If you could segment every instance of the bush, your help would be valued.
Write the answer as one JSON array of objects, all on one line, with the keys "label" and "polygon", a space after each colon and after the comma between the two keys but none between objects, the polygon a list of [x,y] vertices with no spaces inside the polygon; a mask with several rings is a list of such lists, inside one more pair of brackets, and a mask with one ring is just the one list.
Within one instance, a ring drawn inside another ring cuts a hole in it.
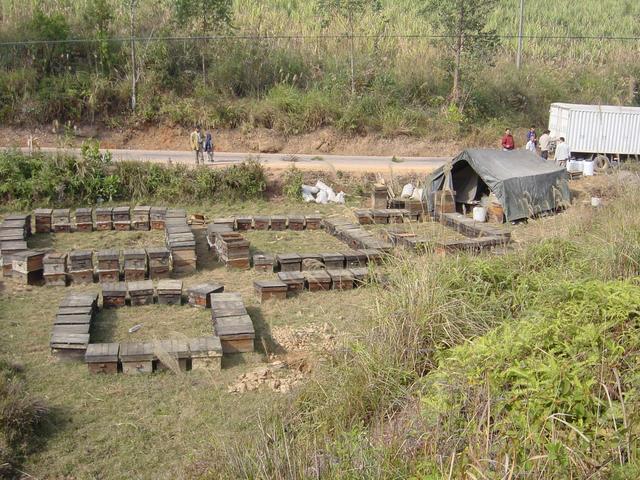
[{"label": "bush", "polygon": [[303,173],[293,163],[285,172],[283,178],[283,194],[290,199],[295,200],[300,200],[302,197]]}]

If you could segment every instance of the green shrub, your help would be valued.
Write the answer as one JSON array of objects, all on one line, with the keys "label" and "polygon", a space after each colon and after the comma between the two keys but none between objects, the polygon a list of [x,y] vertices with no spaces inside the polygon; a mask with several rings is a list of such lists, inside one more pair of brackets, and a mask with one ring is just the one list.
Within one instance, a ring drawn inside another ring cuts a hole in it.
[{"label": "green shrub", "polygon": [[302,197],[303,172],[294,165],[293,163],[284,173],[282,181],[283,185],[282,189],[285,196],[293,200],[300,200]]}]

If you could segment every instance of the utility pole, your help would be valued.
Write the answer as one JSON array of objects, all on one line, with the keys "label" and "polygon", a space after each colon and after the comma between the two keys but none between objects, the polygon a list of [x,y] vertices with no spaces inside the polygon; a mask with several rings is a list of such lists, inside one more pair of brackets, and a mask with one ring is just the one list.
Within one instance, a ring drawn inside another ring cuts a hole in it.
[{"label": "utility pole", "polygon": [[524,17],[524,8],[525,0],[520,0],[520,8],[519,25],[518,40],[517,53],[516,64],[517,70],[521,68],[522,57],[523,43]]},{"label": "utility pole", "polygon": [[131,103],[131,107],[132,111],[136,111],[136,104],[137,70],[136,60],[135,39],[135,11],[137,0],[130,0],[129,6],[130,8],[130,31],[131,53],[131,68],[132,82]]}]

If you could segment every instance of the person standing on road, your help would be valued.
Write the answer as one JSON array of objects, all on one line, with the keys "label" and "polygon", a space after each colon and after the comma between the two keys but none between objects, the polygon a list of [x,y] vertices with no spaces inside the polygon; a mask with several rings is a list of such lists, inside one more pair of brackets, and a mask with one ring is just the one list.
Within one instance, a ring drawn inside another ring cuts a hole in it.
[{"label": "person standing on road", "polygon": [[204,158],[202,152],[202,137],[200,127],[196,126],[194,130],[190,136],[190,141],[191,149],[195,152],[196,162],[197,166],[200,162],[201,157],[204,164]]},{"label": "person standing on road", "polygon": [[214,161],[214,146],[212,137],[212,133],[209,129],[206,133],[204,144],[204,152],[207,154],[209,163],[213,163]]},{"label": "person standing on road", "polygon": [[562,167],[566,167],[568,161],[571,157],[571,153],[569,145],[565,141],[565,137],[559,137],[555,152],[555,162],[558,166]]},{"label": "person standing on road", "polygon": [[546,160],[548,160],[549,152],[549,148],[551,139],[550,135],[550,131],[548,129],[544,131],[539,140],[539,145],[541,152],[541,157]]},{"label": "person standing on road", "polygon": [[503,149],[503,151],[511,151],[515,149],[515,144],[513,136],[510,129],[508,128],[507,128],[503,137],[502,138],[501,144]]}]

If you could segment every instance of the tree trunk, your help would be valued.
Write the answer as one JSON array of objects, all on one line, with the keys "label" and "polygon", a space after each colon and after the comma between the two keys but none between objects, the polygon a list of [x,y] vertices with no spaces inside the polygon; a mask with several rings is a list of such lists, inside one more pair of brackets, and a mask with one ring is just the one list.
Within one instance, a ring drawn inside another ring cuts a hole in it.
[{"label": "tree trunk", "polygon": [[131,48],[131,72],[132,82],[131,105],[132,111],[135,111],[136,107],[136,99],[137,77],[136,55],[135,44],[135,6],[136,0],[130,0],[130,26]]},{"label": "tree trunk", "polygon": [[[206,64],[205,60],[205,56],[206,50],[208,46],[208,40],[205,38],[204,43],[205,48],[201,52],[202,73],[203,77],[203,85],[206,86],[207,82]],[[204,12],[202,13],[203,17],[202,27],[203,31],[203,38],[207,36],[207,30],[206,15]]]},{"label": "tree trunk", "polygon": [[354,33],[352,12],[349,12],[349,16],[348,19],[349,23],[350,41],[350,59],[351,81],[351,92],[352,96],[355,96],[356,89],[355,86],[355,77],[354,54]]},{"label": "tree trunk", "polygon": [[459,107],[460,96],[461,58],[463,45],[464,27],[464,20],[465,14],[463,1],[460,5],[459,20],[455,50],[455,61],[453,75],[452,99],[452,103]]}]

